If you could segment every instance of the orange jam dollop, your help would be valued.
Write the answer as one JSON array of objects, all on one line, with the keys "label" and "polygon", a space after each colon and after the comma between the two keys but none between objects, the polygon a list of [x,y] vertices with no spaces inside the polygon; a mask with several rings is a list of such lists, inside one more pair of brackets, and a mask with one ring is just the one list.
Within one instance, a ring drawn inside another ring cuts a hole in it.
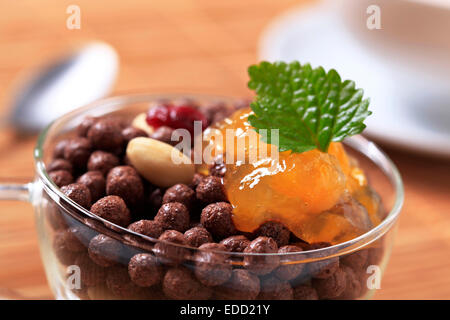
[{"label": "orange jam dollop", "polygon": [[276,158],[277,147],[260,141],[260,137],[252,128],[247,118],[252,112],[249,108],[238,111],[229,118],[204,131],[206,137],[213,131],[220,132],[224,138],[223,143],[213,138],[206,138],[214,156],[222,155],[226,165],[226,174],[224,178],[224,185],[229,200],[233,207],[233,220],[238,230],[245,232],[252,232],[267,221],[277,221],[282,223],[299,238],[310,243],[324,241],[334,244],[345,241],[358,236],[370,229],[381,221],[381,206],[379,200],[368,186],[366,177],[353,159],[349,157],[341,143],[331,143],[327,154],[316,149],[302,153],[280,152]]}]

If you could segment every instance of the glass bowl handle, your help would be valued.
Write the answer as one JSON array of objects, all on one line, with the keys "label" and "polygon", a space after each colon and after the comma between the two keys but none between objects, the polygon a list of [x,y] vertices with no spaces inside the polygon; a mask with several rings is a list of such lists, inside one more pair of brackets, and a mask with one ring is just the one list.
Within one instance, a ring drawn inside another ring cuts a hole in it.
[{"label": "glass bowl handle", "polygon": [[[0,179],[0,200],[15,200],[27,202],[31,201],[30,197],[33,184],[32,182],[25,183],[15,182],[11,182],[11,179],[8,179],[8,181],[4,181],[4,179]],[[29,182],[32,179],[28,179]],[[16,179],[19,180],[21,179]]]}]

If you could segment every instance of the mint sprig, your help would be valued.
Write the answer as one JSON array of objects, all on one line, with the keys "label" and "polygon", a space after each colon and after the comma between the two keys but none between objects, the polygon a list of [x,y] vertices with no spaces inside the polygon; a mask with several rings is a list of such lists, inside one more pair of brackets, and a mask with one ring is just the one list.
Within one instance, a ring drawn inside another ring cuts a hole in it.
[{"label": "mint sprig", "polygon": [[348,80],[342,81],[338,73],[333,69],[327,72],[321,67],[313,69],[309,64],[302,65],[298,62],[287,63],[283,62],[262,62],[258,65],[253,65],[248,68],[250,79],[248,83],[249,88],[256,91],[256,100],[250,104],[254,114],[249,117],[250,123],[258,133],[260,129],[267,129],[267,135],[262,135],[266,142],[271,142],[270,129],[279,129],[279,151],[291,150],[300,153],[317,148],[326,153],[331,142],[341,141],[346,137],[360,133],[364,130],[365,126],[363,122],[371,113],[368,109],[370,99],[363,99],[363,89],[355,89],[355,82]]}]

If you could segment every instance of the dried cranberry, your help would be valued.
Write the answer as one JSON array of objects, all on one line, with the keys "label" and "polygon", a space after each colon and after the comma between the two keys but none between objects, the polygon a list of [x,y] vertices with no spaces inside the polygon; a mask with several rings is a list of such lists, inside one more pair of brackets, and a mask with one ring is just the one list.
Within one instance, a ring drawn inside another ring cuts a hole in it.
[{"label": "dried cranberry", "polygon": [[165,125],[168,126],[169,120],[169,114],[170,110],[168,105],[162,104],[163,105],[158,105],[152,108],[150,108],[147,114],[146,120],[149,125],[155,128],[158,128]]},{"label": "dried cranberry", "polygon": [[194,121],[200,121],[202,124],[202,131],[207,127],[207,119],[205,115],[192,106],[186,105],[172,106],[174,105],[159,105],[152,108],[148,111],[146,120],[148,124],[155,128],[158,128],[162,126],[166,126],[175,129],[184,129],[188,130],[192,134],[194,134]]},{"label": "dried cranberry", "polygon": [[207,120],[205,115],[201,112],[190,106],[183,105],[181,106],[173,107],[170,111],[170,115],[171,127],[176,129],[183,128],[187,130],[192,134],[194,133],[194,121],[201,121],[202,125],[202,131],[207,127]]}]

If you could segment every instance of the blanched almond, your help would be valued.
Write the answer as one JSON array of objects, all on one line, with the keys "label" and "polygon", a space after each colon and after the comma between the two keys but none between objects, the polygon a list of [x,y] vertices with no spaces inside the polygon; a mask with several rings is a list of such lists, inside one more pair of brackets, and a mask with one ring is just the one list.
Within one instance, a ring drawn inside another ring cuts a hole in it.
[{"label": "blanched almond", "polygon": [[155,185],[162,187],[168,187],[178,183],[188,184],[192,181],[195,171],[195,167],[190,158],[185,155],[177,149],[170,145],[151,138],[142,137],[138,137],[129,142],[126,153],[130,162],[142,176]]},{"label": "blanched almond", "polygon": [[144,131],[149,135],[150,135],[154,132],[154,128],[147,123],[146,120],[146,113],[142,113],[138,115],[137,115],[132,122],[132,126],[136,128],[140,129]]}]

